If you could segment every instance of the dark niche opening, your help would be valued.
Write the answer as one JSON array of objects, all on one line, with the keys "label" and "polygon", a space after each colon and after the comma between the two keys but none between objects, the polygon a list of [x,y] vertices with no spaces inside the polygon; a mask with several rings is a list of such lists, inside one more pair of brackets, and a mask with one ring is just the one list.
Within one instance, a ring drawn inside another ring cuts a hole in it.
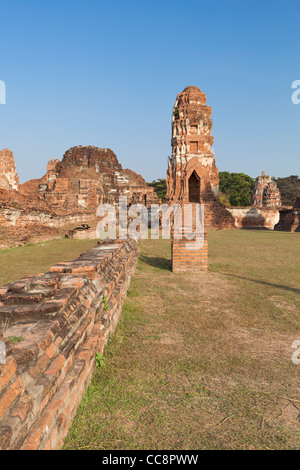
[{"label": "dark niche opening", "polygon": [[195,170],[191,175],[188,181],[189,198],[189,202],[192,203],[200,203],[200,179],[196,173]]}]

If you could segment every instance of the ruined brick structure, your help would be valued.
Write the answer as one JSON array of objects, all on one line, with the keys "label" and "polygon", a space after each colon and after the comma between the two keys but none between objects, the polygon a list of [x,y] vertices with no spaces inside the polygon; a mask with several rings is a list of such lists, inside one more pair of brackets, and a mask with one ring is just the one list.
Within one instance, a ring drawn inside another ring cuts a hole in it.
[{"label": "ruined brick structure", "polygon": [[[178,94],[173,108],[172,121],[172,155],[168,162],[167,181],[167,191],[166,202],[171,206],[178,203],[182,208],[182,215],[183,229],[179,237],[174,236],[174,225],[172,233],[172,271],[207,271],[207,229],[234,228],[234,220],[232,216],[218,200],[219,178],[214,155],[211,148],[214,140],[211,134],[212,125],[211,116],[211,107],[206,105],[206,95],[198,88],[194,86],[188,86],[183,92]],[[196,207],[200,203],[204,211],[204,225],[199,229],[196,224]],[[193,216],[189,214],[190,226],[184,230],[188,204],[192,206]],[[191,235],[195,237],[191,243]]]},{"label": "ruined brick structure", "polygon": [[272,180],[271,176],[267,176],[265,172],[263,171],[261,176],[257,177],[252,199],[252,206],[256,207],[275,208],[279,208],[281,205],[281,197],[280,192],[275,181]]},{"label": "ruined brick structure", "polygon": [[219,183],[219,177],[214,155],[211,149],[214,139],[211,135],[212,126],[211,113],[211,107],[206,105],[206,95],[198,88],[194,86],[188,86],[183,92],[178,94],[174,105],[172,119],[172,155],[168,162],[166,203],[171,204],[178,203],[200,203],[204,205],[205,213],[205,225],[207,230],[227,228],[234,228],[234,220],[231,215],[219,201],[218,197]]},{"label": "ruined brick structure", "polygon": [[[87,238],[95,238],[95,229],[97,224],[96,209],[100,203],[118,204],[119,196],[127,196],[128,205],[136,203],[143,203],[148,207],[153,203],[160,203],[153,188],[148,186],[142,177],[129,169],[123,169],[114,153],[108,149],[102,149],[92,146],[84,147],[78,146],[68,150],[61,161],[57,159],[52,159],[48,162],[46,174],[42,178],[29,181],[18,186],[14,182],[18,181],[16,174],[13,178],[15,167],[12,153],[6,150],[2,152],[3,156],[1,170],[4,176],[0,172],[0,248],[4,248],[21,245],[25,243],[41,241],[65,235],[84,222],[90,225],[92,230],[87,234]],[[1,181],[5,188],[1,190]]]},{"label": "ruined brick structure", "polygon": [[39,194],[49,206],[55,209],[62,208],[75,211],[79,208],[95,211],[99,204],[105,203],[116,204],[120,195],[127,196],[129,205],[135,203],[141,203],[149,207],[151,203],[159,203],[153,188],[149,187],[141,176],[130,170],[123,169],[116,156],[112,150],[99,148],[92,146],[83,147],[79,146],[72,148],[65,152],[62,161],[51,159],[47,166],[47,173],[40,179],[30,181],[20,186],[20,191],[25,195]]},{"label": "ruined brick structure", "polygon": [[236,228],[249,229],[264,229],[273,230],[275,226],[279,220],[279,208],[270,208],[251,206],[246,207],[228,207],[227,209],[232,215],[234,217]]},{"label": "ruined brick structure", "polygon": [[275,227],[275,230],[277,230],[295,232],[300,232],[300,198],[297,198],[292,208],[284,208],[280,209],[280,218],[278,223]]},{"label": "ruined brick structure", "polygon": [[279,220],[279,211],[281,207],[281,197],[280,192],[275,181],[263,171],[261,176],[257,177],[252,197],[251,206],[245,207],[231,207],[227,208],[234,218],[236,228],[254,229],[263,229],[274,230],[274,228],[277,224]]},{"label": "ruined brick structure", "polygon": [[[135,270],[138,253],[137,244],[133,241],[116,241],[102,242],[84,253],[76,261],[55,265],[45,274],[29,276],[0,288],[0,340],[6,343],[6,363],[0,366],[0,450],[41,450],[60,449],[82,397],[90,381],[95,365],[95,352],[102,353],[110,335],[116,327],[130,280]],[[11,344],[9,337],[23,338],[19,343]]]},{"label": "ruined brick structure", "polygon": [[3,149],[5,150],[0,151],[0,189],[10,190],[14,190],[19,191],[19,178],[16,169],[14,157],[12,152],[7,149]]}]

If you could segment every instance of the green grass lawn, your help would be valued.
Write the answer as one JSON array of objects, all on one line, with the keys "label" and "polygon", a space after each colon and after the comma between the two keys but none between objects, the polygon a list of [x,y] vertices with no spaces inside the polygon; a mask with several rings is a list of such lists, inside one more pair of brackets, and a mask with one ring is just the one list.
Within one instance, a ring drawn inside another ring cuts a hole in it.
[{"label": "green grass lawn", "polygon": [[70,261],[76,258],[83,252],[96,245],[97,241],[93,240],[59,239],[31,245],[23,246],[6,250],[0,250],[0,286],[17,280],[29,274],[36,274],[46,272],[52,266],[59,262],[66,261]]},{"label": "green grass lawn", "polygon": [[142,241],[136,276],[132,280],[120,322],[105,351],[105,366],[96,370],[65,442],[64,449],[157,449],[296,449],[300,447],[299,425],[300,407],[299,385],[300,367],[292,363],[292,343],[300,338],[300,234],[260,231],[223,231],[209,233],[209,274],[171,273],[170,242],[165,240]]}]

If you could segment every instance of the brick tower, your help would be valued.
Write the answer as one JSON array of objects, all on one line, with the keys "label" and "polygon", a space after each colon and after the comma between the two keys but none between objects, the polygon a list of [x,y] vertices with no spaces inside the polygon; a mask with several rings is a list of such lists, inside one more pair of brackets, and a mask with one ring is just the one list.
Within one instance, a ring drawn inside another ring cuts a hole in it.
[{"label": "brick tower", "polygon": [[[211,135],[212,123],[211,116],[212,108],[206,105],[206,95],[198,88],[190,85],[177,95],[172,116],[172,155],[168,162],[167,181],[167,191],[166,202],[170,205],[177,204],[182,207],[182,221],[187,213],[187,205],[193,207],[193,218],[189,213],[186,220],[192,219],[192,230],[189,229],[187,235],[195,234],[195,242],[189,241],[183,230],[180,237],[177,230],[177,239],[172,232],[172,271],[207,271],[207,230],[213,229],[234,228],[234,220],[232,216],[218,200],[219,182],[219,177],[214,155],[211,148],[215,139]],[[202,226],[200,232],[195,223],[196,206],[200,205],[204,215]]]},{"label": "brick tower", "polygon": [[177,203],[200,203],[204,205],[204,217],[207,230],[215,229],[234,228],[234,220],[232,216],[220,202],[218,198],[219,184],[219,175],[214,156],[211,148],[214,141],[211,131],[213,126],[211,118],[212,108],[206,105],[206,95],[198,88],[190,85],[177,95],[172,116],[172,155],[168,162],[166,202],[170,205]]}]

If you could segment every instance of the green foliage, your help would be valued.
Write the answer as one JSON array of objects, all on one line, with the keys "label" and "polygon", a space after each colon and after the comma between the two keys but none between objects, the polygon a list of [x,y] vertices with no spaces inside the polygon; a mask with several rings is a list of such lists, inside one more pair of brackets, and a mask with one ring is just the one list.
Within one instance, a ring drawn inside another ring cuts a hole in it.
[{"label": "green foliage", "polygon": [[25,338],[23,337],[10,336],[9,339],[11,344],[16,344],[25,340]]},{"label": "green foliage", "polygon": [[165,179],[159,178],[161,179],[155,180],[151,183],[147,183],[148,186],[153,187],[154,187],[154,191],[155,191],[158,197],[158,198],[162,200],[162,202],[166,202],[165,201],[167,190],[166,179]]},{"label": "green foliage", "polygon": [[103,295],[102,303],[106,304],[104,306],[104,311],[108,311],[109,310],[109,306],[107,296],[105,295]]},{"label": "green foliage", "polygon": [[230,203],[229,199],[227,195],[221,192],[219,192],[218,196],[220,203],[226,207],[230,207],[231,204]]},{"label": "green foliage", "polygon": [[174,109],[174,113],[173,113],[175,117],[175,119],[178,119],[179,117],[179,111],[177,107]]},{"label": "green foliage", "polygon": [[227,197],[229,201],[231,206],[250,206],[254,187],[255,185],[255,180],[251,177],[243,173],[231,173],[226,171],[219,173],[220,181],[220,192]]},{"label": "green foliage", "polygon": [[287,206],[292,206],[298,197],[300,197],[300,180],[299,176],[295,175],[290,175],[292,176],[275,178],[274,179],[281,193],[282,205]]},{"label": "green foliage", "polygon": [[97,352],[96,353],[95,357],[96,363],[96,367],[99,368],[103,368],[105,365],[105,359],[103,355],[104,354],[101,354]]}]

